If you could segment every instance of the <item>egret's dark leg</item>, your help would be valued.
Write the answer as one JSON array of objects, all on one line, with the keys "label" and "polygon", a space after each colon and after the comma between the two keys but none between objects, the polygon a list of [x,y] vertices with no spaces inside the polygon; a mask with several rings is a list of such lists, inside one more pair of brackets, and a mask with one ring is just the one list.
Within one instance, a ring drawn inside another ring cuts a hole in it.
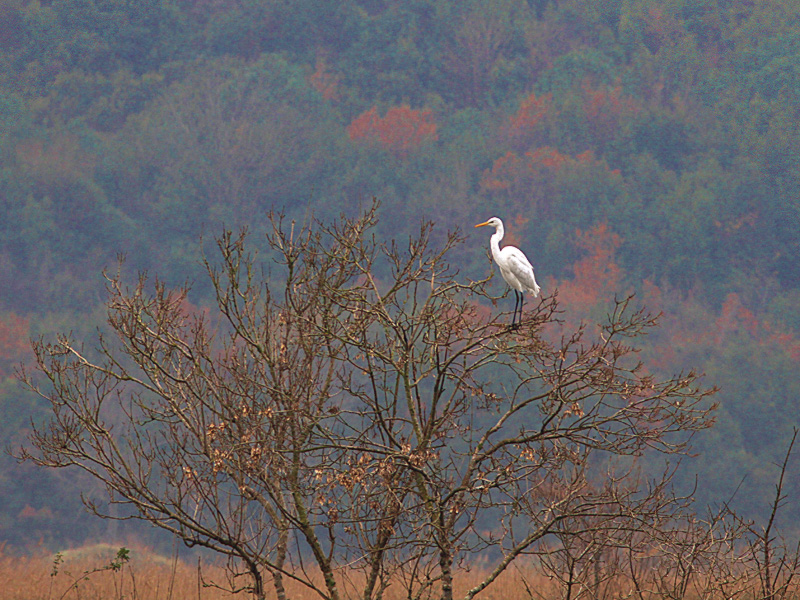
[{"label": "egret's dark leg", "polygon": [[517,290],[514,290],[514,311],[511,315],[511,329],[513,329],[516,324],[517,318]]},{"label": "egret's dark leg", "polygon": [[521,326],[523,310],[524,302],[524,293],[520,292],[519,297],[520,295],[519,316],[519,320],[518,322]]},{"label": "egret's dark leg", "polygon": [[515,303],[511,326],[512,329],[516,329],[518,326],[516,322],[517,312],[519,304],[520,297],[520,293],[514,288],[515,299]]}]

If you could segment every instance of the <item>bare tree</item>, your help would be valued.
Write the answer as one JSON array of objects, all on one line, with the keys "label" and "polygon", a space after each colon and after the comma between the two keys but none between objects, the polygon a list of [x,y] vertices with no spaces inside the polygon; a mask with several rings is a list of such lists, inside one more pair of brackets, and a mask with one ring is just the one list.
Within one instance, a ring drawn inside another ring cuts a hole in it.
[{"label": "bare tree", "polygon": [[[190,545],[206,546],[231,558],[231,572],[247,575],[245,584],[232,583],[264,599],[269,578],[278,599],[286,598],[285,579],[295,579],[323,598],[381,598],[390,585],[403,586],[407,598],[453,598],[458,564],[480,552],[494,561],[482,582],[462,593],[469,600],[491,585],[517,559],[542,552],[549,540],[584,540],[628,532],[651,536],[671,506],[664,496],[665,479],[643,483],[628,466],[613,467],[649,450],[670,454],[684,452],[692,433],[708,426],[713,408],[693,372],[660,381],[646,372],[630,342],[655,324],[655,318],[632,308],[631,298],[618,301],[603,327],[561,332],[555,296],[530,308],[517,331],[506,328],[507,317],[489,311],[491,279],[466,281],[448,264],[448,253],[462,241],[457,233],[448,234],[439,248],[433,247],[429,222],[405,244],[377,242],[369,230],[376,222],[377,204],[358,217],[297,228],[274,216],[265,259],[248,250],[245,234],[224,233],[218,241],[219,258],[205,262],[216,294],[213,312],[187,309],[187,288],[172,290],[143,276],[129,288],[118,273],[108,276],[109,336],[101,335],[96,350],[86,350],[67,336],[35,344],[37,368],[21,377],[52,404],[52,420],[34,431],[21,455],[47,467],[80,467],[107,485],[110,503],[124,505],[131,515],[173,532]],[[101,505],[89,505],[98,515],[111,516]]]},{"label": "bare tree", "polygon": [[779,476],[775,488],[775,495],[771,505],[766,524],[760,527],[753,523],[748,523],[745,538],[747,545],[748,573],[754,582],[755,597],[761,600],[782,600],[793,597],[798,593],[794,584],[800,572],[800,541],[793,544],[782,536],[776,529],[776,518],[786,499],[784,488],[787,470],[798,432],[795,428],[780,468]]}]

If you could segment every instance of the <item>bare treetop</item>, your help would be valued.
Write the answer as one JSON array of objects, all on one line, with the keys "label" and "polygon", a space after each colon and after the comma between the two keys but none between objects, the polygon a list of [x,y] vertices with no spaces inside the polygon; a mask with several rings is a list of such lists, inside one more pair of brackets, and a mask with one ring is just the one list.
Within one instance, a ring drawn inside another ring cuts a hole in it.
[{"label": "bare treetop", "polygon": [[[173,532],[188,544],[206,546],[231,558],[231,568],[248,574],[247,588],[264,598],[266,576],[271,578],[277,597],[285,598],[284,579],[297,579],[324,598],[380,598],[389,585],[403,585],[407,598],[453,597],[454,565],[480,551],[493,562],[485,580],[465,594],[469,599],[487,587],[519,557],[538,551],[556,535],[651,530],[654,522],[678,506],[661,483],[643,487],[634,470],[608,459],[614,456],[637,456],[644,452],[683,453],[693,432],[709,426],[712,408],[694,373],[658,380],[638,361],[633,343],[656,322],[628,298],[618,301],[602,329],[582,328],[555,336],[559,303],[553,294],[528,309],[517,329],[508,330],[505,317],[491,310],[491,279],[469,281],[448,263],[448,254],[462,239],[450,233],[438,249],[431,242],[432,223],[423,223],[412,240],[379,242],[370,231],[377,221],[377,204],[357,217],[299,227],[273,215],[266,259],[250,251],[246,235],[226,232],[218,239],[219,256],[205,263],[217,297],[213,310],[187,311],[186,289],[169,290],[143,276],[129,289],[118,274],[108,276],[110,339],[101,338],[97,360],[66,336],[36,345],[37,369],[24,380],[52,403],[52,421],[34,432],[24,456],[46,466],[83,468],[107,486],[110,502],[125,505],[130,514]],[[90,508],[108,516],[103,505]]]}]

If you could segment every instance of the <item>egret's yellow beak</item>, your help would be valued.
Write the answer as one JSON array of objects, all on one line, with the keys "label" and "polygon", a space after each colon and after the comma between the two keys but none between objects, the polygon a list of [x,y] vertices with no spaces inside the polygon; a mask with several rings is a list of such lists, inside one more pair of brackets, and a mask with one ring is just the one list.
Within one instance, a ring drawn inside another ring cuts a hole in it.
[{"label": "egret's yellow beak", "polygon": [[488,226],[489,224],[488,222],[485,222],[477,224],[473,227],[478,228],[476,227]]}]

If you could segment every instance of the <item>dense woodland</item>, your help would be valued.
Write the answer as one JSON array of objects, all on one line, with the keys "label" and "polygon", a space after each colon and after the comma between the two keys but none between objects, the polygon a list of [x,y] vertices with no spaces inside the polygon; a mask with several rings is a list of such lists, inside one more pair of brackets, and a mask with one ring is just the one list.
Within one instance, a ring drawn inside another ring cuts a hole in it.
[{"label": "dense woodland", "polygon": [[[376,197],[381,203],[379,237],[401,240],[431,219],[440,235],[458,227],[467,239],[456,251],[463,278],[487,276],[487,233],[470,227],[496,214],[507,222],[508,238],[527,251],[546,297],[557,293],[566,320],[600,319],[616,296],[633,291],[651,310],[663,312],[659,329],[645,341],[642,353],[650,367],[670,374],[696,366],[719,389],[716,427],[694,438],[696,457],[681,464],[678,482],[704,503],[728,501],[751,517],[766,513],[776,475],[800,409],[800,121],[800,5],[794,0],[338,0],[0,0],[0,396],[2,437],[8,446],[21,443],[31,419],[42,418],[45,407],[14,378],[14,365],[29,358],[30,338],[65,330],[87,339],[104,320],[102,270],[124,253],[130,271],[147,270],[172,285],[195,282],[190,299],[198,308],[208,304],[210,291],[202,276],[202,247],[225,227],[248,227],[254,240],[264,232],[269,210],[297,220],[353,213]],[[69,472],[45,473],[6,457],[2,459],[0,537],[15,546],[72,544],[112,537],[120,525],[92,520],[82,514],[78,493],[101,493]],[[783,522],[794,523],[800,504],[800,466],[795,465]],[[508,297],[493,310],[511,310]]]}]

